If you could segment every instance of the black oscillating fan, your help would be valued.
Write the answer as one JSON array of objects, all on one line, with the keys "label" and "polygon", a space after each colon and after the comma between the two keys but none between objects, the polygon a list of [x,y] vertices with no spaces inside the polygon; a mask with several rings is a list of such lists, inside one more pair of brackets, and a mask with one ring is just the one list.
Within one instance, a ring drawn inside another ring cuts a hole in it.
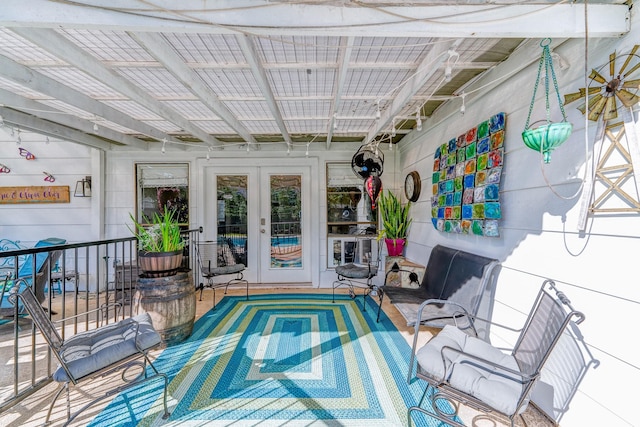
[{"label": "black oscillating fan", "polygon": [[368,177],[373,175],[378,177],[382,175],[383,171],[384,155],[377,148],[367,144],[361,146],[352,158],[351,166],[354,173],[359,177],[366,180]]}]

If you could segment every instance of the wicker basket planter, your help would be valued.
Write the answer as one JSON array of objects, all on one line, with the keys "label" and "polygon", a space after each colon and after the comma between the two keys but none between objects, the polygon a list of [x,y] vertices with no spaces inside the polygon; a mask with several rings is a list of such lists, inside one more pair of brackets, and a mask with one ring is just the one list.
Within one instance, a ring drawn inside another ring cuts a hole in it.
[{"label": "wicker basket planter", "polygon": [[183,250],[176,250],[178,251],[166,252],[146,252],[140,251],[138,254],[138,264],[145,277],[154,278],[171,276],[176,274],[182,262],[183,256]]}]

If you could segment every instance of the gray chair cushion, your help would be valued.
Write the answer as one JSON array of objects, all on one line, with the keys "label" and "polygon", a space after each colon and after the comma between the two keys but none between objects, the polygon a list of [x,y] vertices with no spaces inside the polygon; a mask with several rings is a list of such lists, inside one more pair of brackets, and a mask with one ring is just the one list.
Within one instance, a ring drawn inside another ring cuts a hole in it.
[{"label": "gray chair cushion", "polygon": [[337,266],[335,268],[336,273],[341,276],[348,278],[356,279],[369,278],[370,275],[372,275],[371,270],[368,266],[359,266],[352,263],[348,263],[348,264]]},{"label": "gray chair cushion", "polygon": [[[135,342],[136,321],[139,325],[138,336],[138,345],[144,350],[153,347],[161,342],[161,337],[153,327],[149,313],[144,313],[132,318],[125,319],[113,324],[101,327],[97,329],[79,333],[66,340],[62,346],[61,353],[73,378],[77,380],[109,366],[137,353]],[[53,379],[58,382],[66,382],[71,380],[60,365],[53,374]]]},{"label": "gray chair cushion", "polygon": [[[499,411],[505,414],[511,415],[515,412],[518,401],[523,391],[523,385],[508,379],[498,371],[491,369],[481,369],[477,366],[478,362],[468,363],[463,362],[475,360],[453,352],[445,351],[445,363],[442,359],[441,351],[444,346],[452,347],[465,353],[477,356],[510,369],[520,371],[517,362],[512,355],[504,353],[483,340],[467,335],[454,326],[447,325],[415,354],[422,372],[435,379],[445,378],[452,387],[473,396]],[[527,406],[523,405],[521,413]]]},{"label": "gray chair cushion", "polygon": [[242,271],[246,268],[244,264],[234,264],[226,266],[210,268],[204,267],[201,270],[204,277],[212,277],[217,276],[237,273]]}]

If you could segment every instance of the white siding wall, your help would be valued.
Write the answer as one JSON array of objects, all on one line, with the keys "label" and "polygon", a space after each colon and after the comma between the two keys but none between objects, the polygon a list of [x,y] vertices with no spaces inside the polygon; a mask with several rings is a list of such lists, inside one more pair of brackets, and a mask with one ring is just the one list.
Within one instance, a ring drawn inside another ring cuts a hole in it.
[{"label": "white siding wall", "polygon": [[[130,222],[129,213],[133,213],[135,208],[135,162],[188,162],[190,166],[190,228],[196,228],[205,224],[204,219],[199,217],[203,211],[203,168],[216,163],[217,159],[229,159],[230,164],[236,164],[239,158],[244,166],[277,165],[282,166],[285,172],[287,165],[314,164],[318,174],[312,177],[312,199],[313,219],[317,222],[312,240],[315,266],[312,280],[315,287],[330,287],[336,276],[333,269],[327,269],[326,228],[326,163],[340,161],[349,162],[360,145],[356,144],[342,150],[333,148],[329,151],[311,151],[308,157],[304,156],[304,148],[299,148],[283,158],[283,150],[273,151],[266,149],[249,153],[232,149],[212,152],[210,162],[205,159],[206,151],[186,151],[167,146],[166,154],[162,155],[159,148],[148,152],[114,151],[108,153],[106,168],[107,172],[105,184],[106,192],[106,237],[111,238],[131,236],[127,226]],[[398,182],[395,165],[396,161],[395,151],[391,152],[385,149],[385,169],[382,178],[384,188],[393,188],[394,183]]]},{"label": "white siding wall", "polygon": [[[575,308],[584,312],[587,320],[580,327],[593,354],[602,364],[588,373],[562,422],[562,426],[608,425],[638,425],[635,393],[622,390],[632,390],[640,381],[640,358],[635,341],[635,327],[640,299],[636,264],[640,247],[640,214],[616,214],[591,217],[586,233],[577,232],[580,197],[567,200],[555,195],[547,185],[541,171],[540,154],[526,147],[521,138],[527,115],[537,68],[537,62],[466,104],[465,115],[456,112],[447,116],[445,111],[436,114],[424,124],[425,131],[406,140],[401,150],[401,175],[417,169],[423,180],[421,199],[412,207],[413,222],[407,251],[410,259],[424,264],[432,247],[438,243],[501,259],[503,266],[499,279],[493,317],[495,321],[520,327],[544,278],[552,278],[570,298]],[[435,148],[501,110],[507,114],[505,153],[500,198],[503,216],[499,239],[437,232],[431,224],[430,206],[432,162]],[[570,139],[552,153],[551,163],[544,166],[545,174],[557,193],[566,196],[576,194],[585,169],[585,122],[575,102],[565,109],[575,128]],[[564,72],[556,68],[561,94],[575,92],[584,85],[584,41],[575,39],[556,50],[572,64]],[[589,69],[606,63],[610,52],[627,53],[640,38],[639,21],[636,16],[634,31],[624,38],[599,42],[590,41]],[[544,118],[544,88],[539,88],[534,117]],[[490,339],[499,345],[513,344],[513,337],[496,336],[495,331]],[[556,99],[551,97],[552,120],[559,121],[561,117]],[[589,122],[588,139],[592,146],[595,124]]]},{"label": "white siding wall", "polygon": [[[41,239],[49,237],[63,238],[70,242],[97,240],[99,236],[98,217],[92,217],[92,205],[98,202],[96,198],[82,198],[72,197],[76,182],[92,174],[92,156],[98,154],[88,147],[54,139],[47,142],[45,136],[24,131],[20,132],[21,145],[17,145],[17,128],[11,135],[11,129],[6,126],[0,126],[0,162],[10,168],[12,172],[0,174],[0,187],[19,186],[44,186],[50,184],[44,180],[43,170],[55,176],[55,182],[50,185],[69,185],[71,194],[69,203],[0,204],[0,238],[20,241],[25,247],[30,247]],[[21,146],[37,156],[35,160],[27,160],[18,153]]]}]

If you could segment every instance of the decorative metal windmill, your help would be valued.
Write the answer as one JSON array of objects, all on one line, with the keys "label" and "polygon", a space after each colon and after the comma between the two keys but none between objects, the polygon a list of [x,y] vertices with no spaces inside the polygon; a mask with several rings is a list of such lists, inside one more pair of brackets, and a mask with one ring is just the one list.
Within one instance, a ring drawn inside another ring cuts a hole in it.
[{"label": "decorative metal windmill", "polygon": [[[636,53],[640,47],[640,45],[635,45],[624,61],[622,67],[615,72],[617,56],[615,52],[609,55],[609,62],[598,71],[593,68],[589,77],[590,81],[588,88],[580,88],[578,92],[564,95],[565,105],[580,99],[584,100],[586,91],[588,91],[588,100],[589,120],[596,121],[602,116],[604,121],[609,121],[618,117],[618,100],[628,109],[640,101],[640,97],[637,93],[640,87],[640,78],[630,79],[640,68],[640,58]],[[601,71],[609,65],[609,80],[602,76]],[[586,110],[586,102],[577,108],[584,114]]]},{"label": "decorative metal windmill", "polygon": [[[587,113],[589,120],[599,122],[595,137],[593,154],[599,157],[593,162],[587,162],[587,176],[592,177],[584,186],[579,223],[579,230],[585,230],[588,213],[598,213],[629,212],[640,213],[640,186],[640,137],[635,119],[631,108],[640,101],[640,57],[637,53],[640,45],[635,45],[628,54],[619,56],[615,52],[609,55],[609,62],[597,70],[593,69],[589,76],[588,88],[580,88],[578,92],[565,95],[565,104],[588,98],[578,108],[583,114]],[[603,190],[596,194],[594,188],[596,182],[602,185]],[[608,64],[609,79],[601,74]],[[628,190],[634,188],[627,184],[635,182],[635,194]],[[616,65],[622,60],[622,65],[616,72]],[[611,201],[615,199],[622,202],[614,205]]]}]

